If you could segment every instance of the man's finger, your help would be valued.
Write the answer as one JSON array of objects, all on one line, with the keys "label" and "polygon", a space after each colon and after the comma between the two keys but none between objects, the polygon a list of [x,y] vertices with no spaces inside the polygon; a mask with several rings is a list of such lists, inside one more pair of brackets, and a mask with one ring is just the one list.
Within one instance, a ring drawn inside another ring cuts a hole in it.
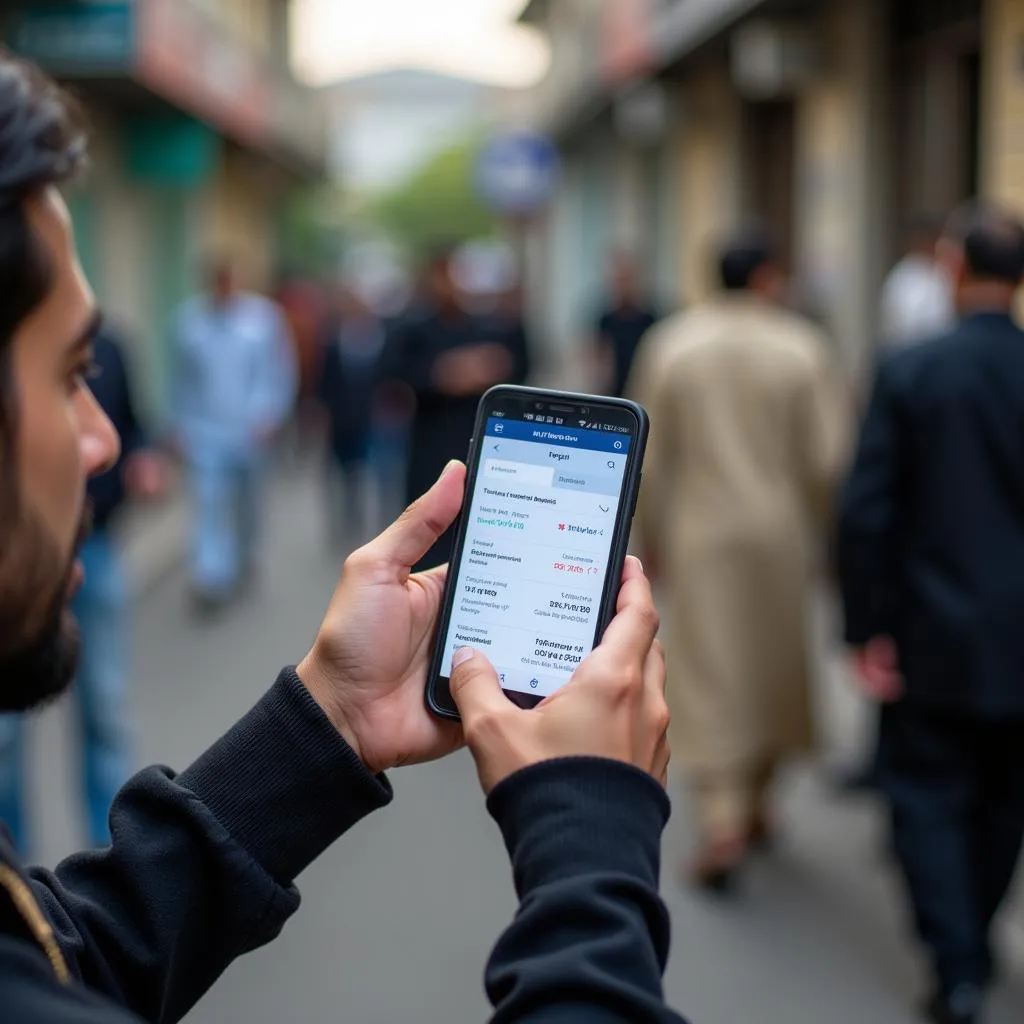
[{"label": "man's finger", "polygon": [[640,601],[647,601],[653,606],[653,594],[650,582],[645,573],[640,560],[630,555],[625,561],[622,574],[616,608],[617,612],[621,612],[627,607]]},{"label": "man's finger", "polygon": [[515,710],[502,691],[497,673],[486,657],[472,648],[464,647],[454,653],[450,681],[450,692],[462,718],[465,729],[472,730],[474,724],[482,716],[504,714]]},{"label": "man's finger", "polygon": [[663,697],[666,691],[666,680],[667,676],[665,655],[661,642],[655,639],[646,659],[644,667],[644,682],[647,689],[659,698]]},{"label": "man's finger", "polygon": [[466,470],[464,465],[456,460],[448,464],[438,480],[429,491],[410,505],[394,523],[370,545],[374,553],[389,565],[400,570],[409,570],[424,557],[433,545],[455,520],[462,505],[465,486]]},{"label": "man's finger", "polygon": [[622,585],[619,596],[617,614],[608,627],[597,650],[621,662],[632,662],[643,665],[659,628],[660,622],[649,584],[641,569],[640,573],[631,573]]},{"label": "man's finger", "polygon": [[640,559],[634,556],[627,556],[624,562],[621,580],[621,584],[624,584],[630,580],[642,577],[646,574]]}]

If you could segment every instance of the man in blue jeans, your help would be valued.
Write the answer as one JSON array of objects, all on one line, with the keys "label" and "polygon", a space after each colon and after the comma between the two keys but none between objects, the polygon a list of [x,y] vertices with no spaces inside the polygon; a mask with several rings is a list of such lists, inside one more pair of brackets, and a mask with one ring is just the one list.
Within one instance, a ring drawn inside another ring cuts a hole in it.
[{"label": "man in blue jeans", "polygon": [[[108,329],[103,329],[95,339],[96,374],[92,386],[98,401],[122,437],[122,457],[115,467],[90,481],[88,491],[95,529],[79,551],[86,578],[72,605],[81,631],[81,650],[76,690],[87,830],[90,843],[98,848],[109,843],[108,812],[114,796],[132,772],[126,691],[128,649],[126,612],[128,588],[112,526],[128,497],[153,498],[162,490],[165,473],[162,457],[146,450],[120,345]],[[25,742],[22,716],[4,716],[0,718],[0,817],[6,822],[19,849],[27,846],[29,837],[23,806]]]}]

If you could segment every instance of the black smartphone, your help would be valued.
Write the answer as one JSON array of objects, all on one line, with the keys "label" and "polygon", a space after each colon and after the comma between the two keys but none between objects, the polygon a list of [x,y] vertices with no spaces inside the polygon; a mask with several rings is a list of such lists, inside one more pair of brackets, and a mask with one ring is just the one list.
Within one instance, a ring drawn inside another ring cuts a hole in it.
[{"label": "black smartphone", "polygon": [[427,706],[440,717],[459,718],[448,687],[453,654],[465,645],[485,653],[499,674],[505,694],[520,707],[531,708],[564,685],[599,640],[614,613],[639,487],[649,424],[642,407],[626,400],[500,385],[482,396],[469,453],[466,497],[458,525],[427,686]]}]

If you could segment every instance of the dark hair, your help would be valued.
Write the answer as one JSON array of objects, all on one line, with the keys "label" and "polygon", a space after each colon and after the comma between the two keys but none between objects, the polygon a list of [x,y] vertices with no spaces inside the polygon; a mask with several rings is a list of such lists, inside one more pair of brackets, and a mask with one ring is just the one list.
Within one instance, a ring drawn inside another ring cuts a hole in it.
[{"label": "dark hair", "polygon": [[722,248],[719,260],[719,270],[722,287],[728,291],[746,290],[750,287],[752,278],[758,270],[775,260],[775,252],[769,239],[760,232],[750,232],[729,242]]},{"label": "dark hair", "polygon": [[[20,323],[44,300],[52,284],[52,264],[44,244],[30,231],[24,201],[45,187],[70,180],[84,163],[86,143],[76,108],[62,91],[35,67],[0,51],[0,485],[9,496],[8,480],[13,470],[13,444],[18,411],[11,364],[11,341]],[[0,492],[0,512],[4,505],[4,494]]]},{"label": "dark hair", "polygon": [[954,213],[947,224],[945,235],[962,248],[968,272],[972,277],[1018,285],[1024,275],[1024,226],[1018,217],[993,204],[976,202],[963,206]]}]

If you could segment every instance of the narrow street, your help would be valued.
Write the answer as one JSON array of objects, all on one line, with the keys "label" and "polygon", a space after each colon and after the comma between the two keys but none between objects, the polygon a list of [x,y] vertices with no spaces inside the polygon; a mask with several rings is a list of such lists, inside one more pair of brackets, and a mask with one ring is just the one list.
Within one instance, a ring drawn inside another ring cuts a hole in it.
[{"label": "narrow street", "polygon": [[[395,804],[358,826],[300,880],[305,905],[276,944],[237,964],[190,1019],[190,1024],[344,1024],[460,1024],[487,1019],[480,974],[490,945],[515,908],[509,870],[498,832],[485,811],[470,759],[464,753],[443,764],[395,772]],[[797,770],[787,784],[780,803],[787,834],[778,849],[751,870],[740,895],[725,903],[697,897],[679,887],[674,876],[690,845],[685,804],[678,800],[666,847],[663,885],[673,915],[674,939],[666,986],[672,1002],[697,1024],[912,1024],[919,968],[902,940],[898,893],[885,863],[881,819],[868,800],[837,803],[813,773]],[[146,592],[137,605],[135,712],[141,761],[182,766],[232,723],[272,681],[280,664],[299,659],[310,642],[336,578],[336,562],[325,555],[319,510],[311,483],[278,483],[273,496],[267,570],[256,593],[213,626],[190,621],[180,570]],[[44,861],[51,864],[78,842],[72,791],[67,708],[51,710],[34,729],[33,758],[37,831]],[[1011,957],[989,1018],[990,1024],[1017,1024],[1024,1016],[1024,970]]]}]

